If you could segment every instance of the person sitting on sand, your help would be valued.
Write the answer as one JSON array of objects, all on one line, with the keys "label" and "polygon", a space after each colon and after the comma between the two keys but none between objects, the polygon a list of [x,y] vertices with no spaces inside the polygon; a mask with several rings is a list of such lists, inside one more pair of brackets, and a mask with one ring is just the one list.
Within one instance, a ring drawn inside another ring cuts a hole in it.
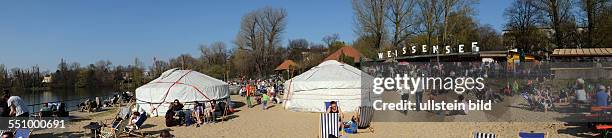
[{"label": "person sitting on sand", "polygon": [[96,107],[97,106],[95,101],[88,99],[87,99],[85,103],[85,111],[90,112],[94,112],[94,111]]},{"label": "person sitting on sand", "polygon": [[175,136],[170,133],[169,130],[162,130],[160,134],[160,137],[163,138],[175,138]]},{"label": "person sitting on sand", "polygon": [[342,126],[344,126],[344,130],[346,133],[353,134],[357,133],[357,123],[359,119],[358,116],[352,116],[350,121],[343,123]]},{"label": "person sitting on sand", "polygon": [[175,99],[172,104],[172,110],[175,111],[179,111],[183,109],[184,105],[181,103],[180,102],[178,99]]},{"label": "person sitting on sand", "polygon": [[139,120],[140,116],[140,113],[138,112],[133,112],[131,116],[130,117],[127,127],[128,129],[132,129],[135,128],[135,123]]},{"label": "person sitting on sand", "polygon": [[595,97],[596,97],[596,100],[595,105],[598,106],[608,106],[608,93],[607,95],[605,86],[601,85],[599,85],[598,88],[598,90]]},{"label": "person sitting on sand", "polygon": [[210,101],[209,101],[207,106],[210,107],[205,109],[208,114],[207,113],[207,118],[208,118],[206,123],[215,123],[215,108],[217,108],[216,105],[217,105],[217,101],[213,100],[212,100]]},{"label": "person sitting on sand", "polygon": [[583,103],[581,104],[587,103],[587,100],[585,88],[585,81],[581,78],[580,78],[576,80],[575,89],[575,101],[578,103]]},{"label": "person sitting on sand", "polygon": [[175,112],[169,108],[166,112],[165,117],[165,121],[166,127],[172,127],[177,125],[178,123],[176,119],[174,118]]},{"label": "person sitting on sand", "polygon": [[171,105],[171,109],[175,112],[179,119],[178,118],[179,125],[183,125],[181,124],[185,123],[185,113],[182,111],[184,106],[178,99],[175,99]]},{"label": "person sitting on sand", "polygon": [[69,113],[66,109],[66,104],[63,102],[61,102],[57,108],[56,116],[61,117],[68,117],[69,115]]},{"label": "person sitting on sand", "polygon": [[196,126],[198,126],[203,123],[204,109],[203,105],[200,103],[196,101],[193,103],[195,104],[192,114],[193,118],[194,116],[196,120],[198,125]]},{"label": "person sitting on sand", "polygon": [[3,138],[14,138],[14,132],[8,131],[6,131],[2,133],[1,136]]},{"label": "person sitting on sand", "polygon": [[43,112],[51,112],[51,108],[49,107],[49,103],[44,103],[42,108],[40,110],[38,115],[41,117],[50,117],[48,116],[43,116]]},{"label": "person sitting on sand", "polygon": [[86,100],[82,102],[78,105],[80,108],[81,112],[83,112],[88,111],[89,105],[89,99],[86,99]]}]

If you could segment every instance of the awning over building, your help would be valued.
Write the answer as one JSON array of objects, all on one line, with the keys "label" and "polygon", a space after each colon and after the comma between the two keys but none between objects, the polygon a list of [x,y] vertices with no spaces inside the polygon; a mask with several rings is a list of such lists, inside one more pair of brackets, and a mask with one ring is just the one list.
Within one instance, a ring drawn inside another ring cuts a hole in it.
[{"label": "awning over building", "polygon": [[608,56],[612,56],[612,48],[583,48],[579,49],[555,49],[553,52],[552,57],[595,57]]}]

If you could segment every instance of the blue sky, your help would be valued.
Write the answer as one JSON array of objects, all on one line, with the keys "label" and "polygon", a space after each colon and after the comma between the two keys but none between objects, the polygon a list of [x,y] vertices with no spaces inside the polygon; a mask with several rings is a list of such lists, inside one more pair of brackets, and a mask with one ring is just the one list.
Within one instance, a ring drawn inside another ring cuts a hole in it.
[{"label": "blue sky", "polygon": [[[197,1],[193,0],[177,1],[147,0],[107,0],[103,1],[83,0],[24,1],[10,0],[0,2],[0,64],[4,64],[9,68],[18,67],[22,68],[38,65],[45,70],[55,71],[57,65],[62,58],[70,62],[78,62],[82,65],[87,65],[99,60],[110,60],[115,65],[130,65],[134,58],[138,57],[147,65],[151,64],[153,57],[166,60],[184,53],[190,54],[195,57],[199,56],[198,49],[200,44],[222,41],[230,46],[238,31],[241,17],[247,12],[266,6],[286,8],[289,16],[287,28],[282,38],[284,42],[289,39],[305,38],[310,41],[320,42],[322,37],[329,34],[338,33],[343,41],[352,42],[356,36],[353,31],[354,25],[351,1],[347,0],[310,0],[306,1],[272,0],[249,0]],[[511,1],[499,0],[481,0],[480,4],[476,5],[478,12],[476,17],[481,24],[490,24],[500,31],[504,21],[503,11]]]}]

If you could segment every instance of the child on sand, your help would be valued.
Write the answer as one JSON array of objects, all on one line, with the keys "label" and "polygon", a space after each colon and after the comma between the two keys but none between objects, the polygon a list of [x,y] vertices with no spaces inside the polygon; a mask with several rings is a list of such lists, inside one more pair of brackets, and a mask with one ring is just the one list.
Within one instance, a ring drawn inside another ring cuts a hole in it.
[{"label": "child on sand", "polygon": [[246,87],[246,100],[248,108],[251,108],[252,106],[251,101],[251,97],[253,89],[251,85],[249,84],[247,84]]},{"label": "child on sand", "polygon": [[267,104],[270,98],[267,93],[264,93],[262,97],[263,109],[264,110],[268,109],[267,108]]}]

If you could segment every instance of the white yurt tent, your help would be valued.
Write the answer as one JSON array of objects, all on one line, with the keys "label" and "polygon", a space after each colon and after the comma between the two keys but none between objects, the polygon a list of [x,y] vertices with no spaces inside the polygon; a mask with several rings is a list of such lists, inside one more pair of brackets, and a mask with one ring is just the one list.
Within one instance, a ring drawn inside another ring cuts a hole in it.
[{"label": "white yurt tent", "polygon": [[[182,103],[188,102],[199,101],[220,100],[229,99],[229,85],[222,81],[198,72],[190,70],[185,70],[171,69],[161,74],[160,77],[136,89],[136,100],[139,110],[150,113],[155,116],[164,116],[169,107],[169,103],[177,99]],[[190,105],[186,105],[185,108],[189,108]]]},{"label": "white yurt tent", "polygon": [[372,106],[373,100],[381,98],[379,95],[372,93],[371,89],[373,77],[364,73],[360,70],[347,64],[341,63],[335,60],[328,60],[285,82],[285,109],[293,111],[312,112],[325,112],[325,102],[337,101],[340,108],[343,112],[353,112],[358,106]]}]

